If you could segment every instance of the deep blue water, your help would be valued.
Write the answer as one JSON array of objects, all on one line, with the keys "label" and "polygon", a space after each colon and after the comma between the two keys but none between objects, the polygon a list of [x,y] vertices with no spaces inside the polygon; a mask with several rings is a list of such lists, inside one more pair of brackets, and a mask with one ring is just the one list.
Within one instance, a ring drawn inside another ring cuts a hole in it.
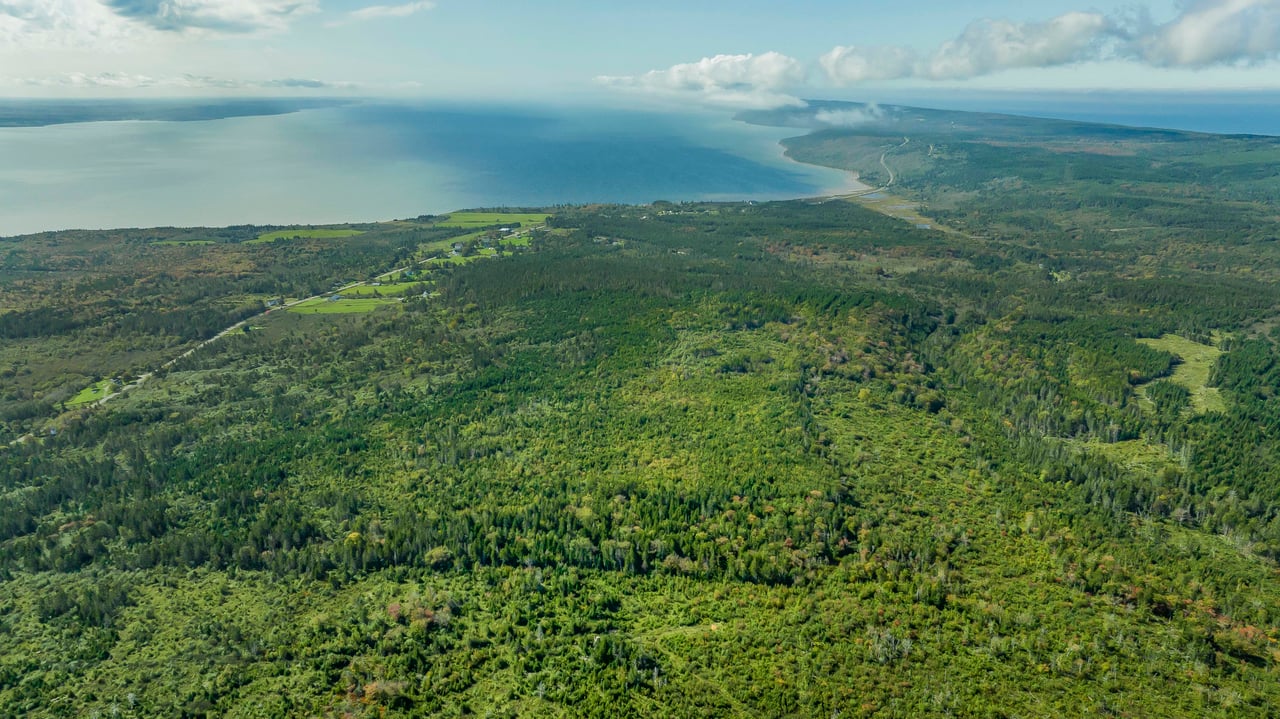
[{"label": "deep blue water", "polygon": [[135,226],[303,223],[384,220],[470,207],[533,206],[569,203],[713,199],[765,199],[819,195],[848,186],[848,174],[785,160],[777,141],[793,132],[738,123],[721,114],[674,115],[600,110],[513,109],[492,107],[363,103],[283,114],[186,121],[73,122],[34,127],[0,127],[0,236],[53,229]]},{"label": "deep blue water", "polygon": [[[786,161],[777,141],[800,131],[747,125],[720,113],[661,114],[609,110],[370,102],[329,106],[313,103],[303,109],[259,103],[213,101],[188,109],[169,103],[64,103],[0,101],[0,124],[33,125],[0,128],[0,236],[54,229],[173,225],[278,224],[384,220],[470,207],[550,205],[568,203],[714,199],[763,199],[811,196],[843,189],[850,182],[847,174]],[[1280,135],[1280,93],[915,93],[859,99],[947,109],[973,110],[1200,131]]]}]

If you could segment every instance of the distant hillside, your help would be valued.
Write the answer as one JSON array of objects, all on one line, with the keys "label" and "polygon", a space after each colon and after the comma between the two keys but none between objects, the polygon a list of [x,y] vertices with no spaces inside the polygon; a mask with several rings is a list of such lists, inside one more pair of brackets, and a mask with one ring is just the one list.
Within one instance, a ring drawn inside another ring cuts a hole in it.
[{"label": "distant hillside", "polygon": [[351,101],[332,99],[233,98],[203,101],[187,99],[173,100],[71,100],[61,99],[39,100],[7,100],[0,104],[0,127],[33,127],[74,123],[135,120],[180,122],[216,120],[237,117],[287,114],[303,110],[344,105]]}]

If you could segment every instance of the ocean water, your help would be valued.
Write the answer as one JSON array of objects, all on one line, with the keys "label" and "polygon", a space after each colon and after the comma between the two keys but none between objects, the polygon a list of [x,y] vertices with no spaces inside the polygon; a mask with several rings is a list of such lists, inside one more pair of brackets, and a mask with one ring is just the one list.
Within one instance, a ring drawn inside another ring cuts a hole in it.
[{"label": "ocean water", "polygon": [[820,195],[849,187],[847,173],[801,165],[785,159],[777,141],[795,132],[750,126],[717,114],[672,115],[601,110],[525,109],[411,104],[363,103],[269,116],[250,116],[201,121],[111,121],[0,128],[0,236],[56,229],[371,221],[439,213],[464,207],[537,206],[566,203],[715,199],[766,199]]},{"label": "ocean water", "polygon": [[[611,110],[369,102],[342,105],[226,102],[187,108],[172,103],[107,103],[86,108],[76,103],[0,102],[0,125],[61,121],[67,124],[0,128],[0,236],[72,228],[359,222],[435,214],[465,207],[540,206],[567,203],[718,199],[772,199],[829,194],[855,186],[848,173],[797,164],[783,157],[778,141],[803,131],[757,126],[734,121],[727,113],[654,113]],[[1208,132],[1280,135],[1280,92],[1226,93],[978,93],[918,92],[857,99],[944,109],[970,110]],[[97,117],[139,117],[156,119],[84,122]],[[298,109],[288,114],[234,116],[252,112]]]}]

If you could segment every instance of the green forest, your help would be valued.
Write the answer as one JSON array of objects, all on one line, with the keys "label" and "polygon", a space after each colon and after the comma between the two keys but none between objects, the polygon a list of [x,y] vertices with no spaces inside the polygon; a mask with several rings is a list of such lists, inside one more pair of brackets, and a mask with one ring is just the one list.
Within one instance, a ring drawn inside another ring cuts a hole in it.
[{"label": "green forest", "polygon": [[[888,192],[931,221],[895,219],[876,198],[509,209],[328,228],[251,227],[64,232],[0,239],[0,716],[47,717],[788,716],[797,717],[1271,717],[1280,702],[1280,223],[1276,140],[1078,129],[957,116],[918,124],[908,145],[895,125],[819,132],[787,143],[796,158],[873,175],[882,155],[898,177]],[[351,311],[292,311],[347,299],[360,298]],[[149,373],[149,379],[99,405],[97,396]]]}]

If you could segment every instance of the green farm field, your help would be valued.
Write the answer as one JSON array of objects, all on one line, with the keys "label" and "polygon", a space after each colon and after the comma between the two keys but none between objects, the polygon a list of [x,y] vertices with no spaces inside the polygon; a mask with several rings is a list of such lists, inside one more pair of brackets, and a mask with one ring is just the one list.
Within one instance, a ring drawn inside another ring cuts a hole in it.
[{"label": "green farm field", "polygon": [[69,407],[79,407],[99,401],[111,393],[113,386],[113,381],[110,379],[104,379],[82,390],[65,403]]},{"label": "green farm field", "polygon": [[260,234],[256,239],[247,240],[244,244],[261,244],[296,238],[305,239],[336,239],[347,238],[364,234],[363,231],[346,228],[332,228],[306,229],[301,228],[295,229],[283,230]]},{"label": "green farm field", "polygon": [[397,283],[393,282],[379,285],[361,285],[344,289],[341,294],[345,297],[398,297],[409,291],[417,289],[420,293],[427,283],[421,282],[411,282]]},{"label": "green farm field", "polygon": [[355,299],[330,300],[326,298],[313,299],[288,308],[290,312],[301,314],[362,314],[371,312],[383,306],[400,304],[398,300],[386,298],[363,297]]},{"label": "green farm field", "polygon": [[524,226],[543,223],[550,215],[543,213],[496,213],[474,212],[457,212],[449,215],[447,219],[437,223],[438,226],[467,228],[472,227],[484,227],[507,224],[514,224],[518,223]]}]

